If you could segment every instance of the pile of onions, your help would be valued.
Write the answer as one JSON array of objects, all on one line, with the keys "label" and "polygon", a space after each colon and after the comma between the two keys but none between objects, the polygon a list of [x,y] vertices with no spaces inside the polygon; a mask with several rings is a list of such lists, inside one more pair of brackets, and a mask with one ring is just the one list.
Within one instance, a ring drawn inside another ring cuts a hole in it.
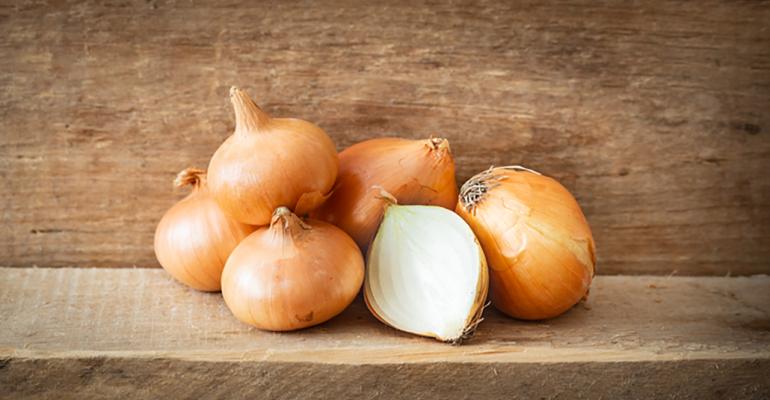
[{"label": "pile of onions", "polygon": [[595,271],[595,246],[590,228],[576,200],[560,183],[536,172],[520,167],[500,167],[487,170],[475,176],[463,185],[456,211],[472,228],[481,242],[490,267],[490,296],[496,308],[515,318],[534,320],[550,318],[560,315],[586,296]]},{"label": "pile of onions", "polygon": [[273,215],[270,226],[260,228],[241,242],[228,259],[222,277],[222,291],[226,304],[239,320],[265,330],[286,331],[304,328],[324,322],[342,312],[356,296],[362,284],[364,273],[364,260],[358,248],[351,238],[338,228],[324,222],[313,220],[302,220],[285,207],[279,207]]},{"label": "pile of onions", "polygon": [[162,267],[177,280],[195,289],[205,291],[220,291],[220,278],[225,262],[232,251],[240,241],[255,229],[251,226],[237,222],[222,211],[211,195],[207,187],[205,171],[199,169],[189,168],[180,172],[175,181],[177,187],[192,185],[192,192],[168,210],[162,218],[155,232],[154,243],[155,254]]},{"label": "pile of onions", "polygon": [[455,166],[448,141],[442,138],[434,138],[423,140],[413,140],[398,138],[377,138],[358,143],[339,153],[340,167],[339,175],[332,196],[313,214],[314,218],[322,219],[339,227],[349,234],[362,249],[366,249],[378,227],[383,215],[382,201],[379,197],[379,189],[372,189],[377,186],[392,194],[401,205],[434,205],[453,210],[456,204],[458,191],[455,179]]},{"label": "pile of onions", "polygon": [[396,200],[391,198],[391,204],[387,206],[383,220],[369,250],[364,288],[364,296],[368,308],[379,320],[397,329],[419,335],[433,337],[439,340],[456,344],[472,335],[481,319],[488,288],[488,271],[483,251],[471,229],[457,214],[444,208],[433,206],[403,206],[394,204]]},{"label": "pile of onions", "polygon": [[[488,292],[495,306],[512,317],[531,320],[552,318],[566,311],[587,295],[595,270],[595,246],[589,225],[574,197],[557,181],[522,167],[490,168],[467,181],[458,193],[453,156],[446,138],[415,139],[381,138],[357,143],[337,155],[333,142],[321,128],[305,120],[270,117],[242,90],[232,87],[229,94],[235,113],[235,131],[213,154],[207,172],[189,167],[177,176],[176,186],[192,185],[192,192],[166,212],[155,231],[155,252],[160,264],[177,280],[203,292],[221,290],[226,304],[237,319],[264,330],[289,331],[321,324],[342,312],[354,299],[363,285],[364,303],[376,318],[395,329],[458,344],[472,335],[480,322]],[[368,250],[365,269],[362,250]]]},{"label": "pile of onions", "polygon": [[208,170],[210,189],[220,206],[236,220],[253,225],[267,225],[274,210],[281,206],[289,207],[297,213],[303,215],[319,206],[328,195],[334,184],[338,169],[338,161],[335,146],[329,137],[321,128],[307,121],[289,118],[272,118],[262,110],[240,89],[233,87],[229,95],[235,111],[236,123],[234,133],[219,148],[212,157]]}]

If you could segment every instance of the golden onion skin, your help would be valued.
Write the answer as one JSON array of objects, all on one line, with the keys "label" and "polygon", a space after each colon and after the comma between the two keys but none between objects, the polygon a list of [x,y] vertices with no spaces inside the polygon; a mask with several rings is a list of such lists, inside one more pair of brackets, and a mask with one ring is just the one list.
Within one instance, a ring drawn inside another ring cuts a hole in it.
[{"label": "golden onion skin", "polygon": [[447,139],[437,138],[415,140],[396,138],[377,138],[358,143],[346,149],[339,154],[340,166],[339,175],[332,195],[312,216],[338,226],[351,236],[362,249],[366,250],[378,227],[383,215],[383,203],[379,194],[383,189],[393,195],[401,205],[434,205],[453,210],[457,202],[458,191],[455,176],[455,165]]},{"label": "golden onion skin", "polygon": [[154,251],[161,266],[175,279],[197,290],[206,291],[219,291],[221,274],[227,258],[240,241],[254,231],[254,227],[237,222],[223,211],[209,193],[206,185],[205,171],[189,168],[179,173],[176,182],[177,186],[192,185],[192,192],[169,209],[163,216],[156,229],[154,237]]},{"label": "golden onion skin", "polygon": [[321,128],[309,122],[291,118],[272,118],[255,104],[244,91],[232,87],[230,97],[235,111],[236,125],[234,133],[220,146],[212,157],[208,170],[209,187],[216,200],[225,211],[238,221],[252,225],[265,225],[269,223],[274,210],[283,205],[302,215],[319,206],[329,194],[337,177],[338,163],[336,149],[331,139]]},{"label": "golden onion skin", "polygon": [[567,189],[553,179],[528,170],[504,167],[487,170],[471,179],[463,187],[456,211],[473,229],[481,243],[490,266],[490,296],[494,306],[510,316],[521,319],[534,320],[553,318],[565,312],[586,296],[595,271],[595,245],[590,228],[577,202]]},{"label": "golden onion skin", "polygon": [[228,259],[222,275],[222,294],[227,305],[234,315],[243,322],[264,330],[279,331],[289,331],[313,326],[329,320],[340,313],[354,300],[362,285],[364,277],[364,260],[359,249],[351,238],[338,228],[325,222],[314,220],[302,221],[282,206],[276,212],[270,227],[261,227],[241,242]]}]

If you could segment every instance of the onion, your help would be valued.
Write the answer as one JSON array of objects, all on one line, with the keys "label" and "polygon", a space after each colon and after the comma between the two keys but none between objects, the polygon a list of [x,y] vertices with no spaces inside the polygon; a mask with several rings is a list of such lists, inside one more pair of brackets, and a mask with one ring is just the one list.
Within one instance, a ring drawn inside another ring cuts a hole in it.
[{"label": "onion", "polygon": [[278,206],[285,206],[302,215],[317,207],[324,201],[334,184],[338,169],[338,163],[335,146],[326,133],[314,124],[298,119],[272,118],[258,107],[243,90],[233,87],[229,93],[235,112],[236,124],[234,133],[220,146],[211,159],[208,172],[211,191],[222,208],[239,221],[253,225],[265,225],[269,223],[273,212]]},{"label": "onion", "polygon": [[560,315],[586,296],[595,271],[595,246],[590,228],[576,200],[560,183],[536,172],[520,167],[500,167],[487,170],[473,177],[462,186],[457,212],[472,228],[482,244],[490,266],[491,300],[498,309],[515,318],[533,320],[550,318]]},{"label": "onion", "polygon": [[383,220],[369,250],[364,288],[364,297],[369,310],[382,322],[400,330],[457,344],[471,336],[481,319],[488,288],[488,274],[484,254],[470,227],[452,211],[437,206],[403,206],[392,204],[387,207]]},{"label": "onion", "polygon": [[364,271],[363,257],[352,239],[341,230],[325,222],[310,220],[304,222],[286,207],[279,207],[274,213],[270,227],[261,227],[241,242],[228,259],[222,278],[222,291],[226,304],[239,320],[265,330],[284,331],[299,329],[319,324],[332,318],[344,310],[356,296],[362,284]]},{"label": "onion", "polygon": [[251,226],[239,223],[224,213],[209,193],[206,185],[205,172],[199,169],[188,168],[178,174],[175,183],[178,188],[190,184],[193,188],[191,193],[168,210],[162,218],[157,227],[154,239],[154,248],[156,256],[162,267],[177,280],[195,289],[205,291],[220,291],[220,277],[227,258],[240,241],[255,229]]},{"label": "onion", "polygon": [[361,248],[365,249],[375,233],[383,215],[382,200],[378,198],[380,190],[371,190],[376,185],[395,196],[400,204],[409,205],[434,205],[454,210],[457,200],[457,187],[455,179],[455,167],[448,141],[441,138],[433,138],[425,140],[413,140],[398,138],[379,138],[361,142],[350,147],[340,153],[340,172],[333,194],[313,216],[326,221],[339,227],[349,234]]}]

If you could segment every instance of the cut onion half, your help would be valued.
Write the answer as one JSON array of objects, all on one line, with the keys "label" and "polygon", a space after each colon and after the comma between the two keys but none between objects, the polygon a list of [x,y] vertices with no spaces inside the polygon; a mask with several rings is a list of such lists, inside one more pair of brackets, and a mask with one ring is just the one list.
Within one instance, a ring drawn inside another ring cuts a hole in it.
[{"label": "cut onion half", "polygon": [[405,206],[390,204],[386,209],[383,219],[369,250],[365,280],[364,298],[368,308],[380,321],[396,329],[418,335],[432,337],[442,341],[458,344],[472,335],[481,319],[488,290],[488,273],[484,253],[471,228],[454,212],[435,206]]}]

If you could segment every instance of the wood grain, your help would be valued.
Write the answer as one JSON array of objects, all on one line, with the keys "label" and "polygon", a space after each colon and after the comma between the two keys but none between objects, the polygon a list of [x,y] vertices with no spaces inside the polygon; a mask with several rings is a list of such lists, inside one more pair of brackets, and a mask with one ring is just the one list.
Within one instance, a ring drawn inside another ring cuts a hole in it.
[{"label": "wood grain", "polygon": [[0,8],[0,258],[6,266],[155,266],[151,235],[160,216],[181,194],[170,189],[174,173],[188,166],[206,166],[208,158],[234,126],[226,95],[231,84],[245,87],[271,114],[311,119],[329,132],[340,149],[365,138],[393,135],[420,138],[433,134],[448,136],[456,155],[460,182],[490,165],[523,164],[560,179],[579,199],[595,232],[601,273],[753,274],[770,272],[770,139],[770,4],[766,1],[677,1],[619,2],[601,1],[437,2],[420,5],[414,2],[280,2],[276,4],[214,1],[190,3],[154,1],[112,2],[2,2]]},{"label": "wood grain", "polygon": [[58,391],[71,396],[112,396],[129,392],[138,397],[229,397],[258,394],[262,398],[354,397],[370,398],[464,398],[471,393],[480,398],[601,397],[614,398],[647,394],[686,398],[766,398],[770,393],[770,277],[597,277],[589,300],[557,319],[538,323],[515,321],[489,309],[475,336],[463,346],[453,346],[399,332],[376,321],[358,301],[340,316],[317,327],[292,333],[264,333],[240,323],[230,314],[219,295],[196,292],[172,281],[163,271],[155,269],[66,269],[0,268],[0,311],[5,327],[0,332],[0,386],[8,396],[47,397]]},{"label": "wood grain", "polygon": [[520,363],[412,364],[382,364],[344,365],[251,361],[233,362],[195,361],[157,357],[146,359],[128,357],[26,358],[11,359],[0,365],[0,385],[9,397],[29,399],[181,398],[188,399],[252,398],[267,399],[329,398],[342,399],[424,399],[428,400],[477,399],[648,398],[670,398],[699,400],[728,398],[766,400],[770,394],[770,384],[759,374],[770,372],[770,361],[763,359],[682,360],[659,362],[562,362],[543,364]]}]

